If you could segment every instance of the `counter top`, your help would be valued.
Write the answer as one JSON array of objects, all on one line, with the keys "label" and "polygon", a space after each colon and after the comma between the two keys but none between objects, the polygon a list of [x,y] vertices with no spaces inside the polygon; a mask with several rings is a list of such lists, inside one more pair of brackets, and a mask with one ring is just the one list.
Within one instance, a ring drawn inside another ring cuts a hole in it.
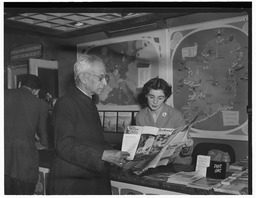
[{"label": "counter top", "polygon": [[[110,177],[111,181],[119,182],[145,187],[167,191],[194,195],[201,195],[222,194],[226,194],[224,193],[216,192],[212,189],[208,190],[204,189],[189,187],[185,185],[170,183],[166,182],[169,175],[182,171],[186,171],[189,172],[194,171],[195,167],[192,165],[182,165],[178,164],[174,165],[171,164],[166,166],[160,166],[156,168],[150,169],[140,175],[137,175],[130,171],[116,166],[111,166]],[[40,167],[46,168],[50,169],[52,160],[53,160],[54,153],[53,149],[43,149],[39,150],[40,160]],[[164,177],[156,177],[159,175]]]},{"label": "counter top", "polygon": [[203,195],[216,194],[220,194],[215,192],[214,193],[213,189],[209,190],[196,188],[188,187],[185,185],[176,184],[170,183],[167,182],[162,179],[149,179],[150,175],[153,175],[157,173],[171,173],[169,174],[175,173],[181,171],[194,171],[194,166],[178,165],[172,166],[174,165],[169,165],[167,166],[162,166],[152,169],[150,169],[144,173],[140,175],[137,175],[128,170],[123,169],[118,167],[112,167],[111,174],[111,180],[126,183],[138,185],[147,187],[154,188],[176,192],[187,194],[196,195]]}]

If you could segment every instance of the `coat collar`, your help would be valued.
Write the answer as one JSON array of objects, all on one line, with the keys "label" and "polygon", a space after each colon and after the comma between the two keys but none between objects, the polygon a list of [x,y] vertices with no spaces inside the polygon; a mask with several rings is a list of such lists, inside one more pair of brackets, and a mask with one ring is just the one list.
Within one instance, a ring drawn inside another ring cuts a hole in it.
[{"label": "coat collar", "polygon": [[160,113],[156,122],[154,122],[153,118],[150,111],[149,107],[147,107],[145,113],[151,116],[144,116],[145,121],[150,124],[156,127],[161,126],[165,126],[166,122],[167,122],[169,117],[170,117],[169,112],[169,106],[167,104],[163,103],[163,107]]},{"label": "coat collar", "polygon": [[80,88],[77,86],[75,87],[78,89],[84,94],[92,99],[92,96],[90,96],[86,93]]},{"label": "coat collar", "polygon": [[25,87],[22,87],[18,89],[20,90],[28,94],[29,94],[33,95],[31,91],[30,89],[29,91],[29,89]]},{"label": "coat collar", "polygon": [[87,95],[84,94],[81,90],[76,87],[76,86],[73,85],[69,87],[68,91],[71,96],[74,96],[75,95],[80,99],[87,102],[92,102],[92,98],[91,98]]}]

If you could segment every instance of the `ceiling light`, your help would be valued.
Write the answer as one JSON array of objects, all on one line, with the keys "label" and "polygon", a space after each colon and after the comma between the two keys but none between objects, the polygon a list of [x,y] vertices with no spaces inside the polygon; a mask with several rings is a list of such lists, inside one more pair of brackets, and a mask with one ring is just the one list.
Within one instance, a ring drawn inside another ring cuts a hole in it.
[{"label": "ceiling light", "polygon": [[74,24],[74,26],[79,27],[84,25],[84,23],[80,22],[78,22]]}]

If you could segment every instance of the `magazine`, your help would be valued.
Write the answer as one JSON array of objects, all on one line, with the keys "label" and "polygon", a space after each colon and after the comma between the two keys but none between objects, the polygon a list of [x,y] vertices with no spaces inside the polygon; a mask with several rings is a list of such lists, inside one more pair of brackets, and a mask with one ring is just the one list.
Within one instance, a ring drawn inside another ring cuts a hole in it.
[{"label": "magazine", "polygon": [[222,183],[215,185],[217,186],[213,187],[214,191],[219,192],[221,192],[231,194],[235,194],[239,195],[248,194],[248,184],[239,182],[233,182],[229,185],[221,184]]},{"label": "magazine", "polygon": [[201,179],[193,181],[187,185],[189,187],[202,189],[209,190],[218,185],[222,180],[220,179],[216,179],[212,178],[202,177]]},{"label": "magazine", "polygon": [[166,182],[171,175],[176,174],[172,172],[166,173],[168,172],[156,172],[158,173],[154,173],[150,175],[147,175],[149,174],[143,176],[142,178],[156,181],[162,181]]},{"label": "magazine", "polygon": [[236,161],[235,163],[231,164],[230,163],[229,169],[232,170],[246,170],[248,167],[248,161]]},{"label": "magazine", "polygon": [[229,176],[229,178],[234,179],[239,178],[241,180],[248,180],[248,169],[247,169],[243,171],[237,171],[231,174],[233,175]]},{"label": "magazine", "polygon": [[130,156],[127,158],[128,162],[124,163],[122,167],[130,170],[137,174],[140,174],[150,168],[154,168],[162,165],[166,165],[174,161],[181,151],[183,146],[187,143],[188,139],[188,130],[193,122],[191,122],[185,126],[174,129],[168,128],[160,128],[148,126],[127,126],[123,136],[122,147],[121,151],[126,151],[130,153]]},{"label": "magazine", "polygon": [[238,171],[222,181],[220,184],[214,187],[214,191],[219,192],[227,193],[232,194],[239,194],[237,195],[244,194],[248,194],[248,169],[244,171]]},{"label": "magazine", "polygon": [[187,184],[192,183],[198,180],[199,180],[204,177],[205,176],[203,176],[196,171],[190,172],[186,172],[183,171],[176,173],[170,176],[167,181],[169,183],[179,184],[184,185],[189,185]]}]

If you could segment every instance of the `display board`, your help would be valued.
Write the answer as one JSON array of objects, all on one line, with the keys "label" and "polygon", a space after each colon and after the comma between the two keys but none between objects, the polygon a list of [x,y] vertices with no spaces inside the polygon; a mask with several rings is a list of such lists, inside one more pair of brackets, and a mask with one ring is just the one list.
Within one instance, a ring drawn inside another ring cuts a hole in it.
[{"label": "display board", "polygon": [[163,48],[165,36],[165,31],[159,31],[157,32],[153,32],[147,33],[115,38],[116,39],[109,39],[87,43],[78,45],[78,56],[84,53],[95,54],[102,58],[106,66],[108,80],[108,84],[103,92],[99,97],[99,101],[98,108],[101,110],[114,110],[118,109],[123,110],[139,110],[139,107],[137,103],[137,97],[143,85],[151,78],[159,76],[159,67],[166,65],[162,58],[165,48]]},{"label": "display board", "polygon": [[181,111],[187,122],[198,115],[198,121],[191,129],[191,133],[192,137],[236,140],[248,140],[248,117],[247,113],[248,97],[248,67],[251,66],[248,62],[248,53],[248,16],[236,17],[177,27],[173,27],[155,31],[108,39],[79,44],[77,47],[77,57],[84,53],[92,53],[101,57],[107,66],[108,84],[105,90],[99,97],[99,102],[98,107],[99,111],[106,111],[110,110],[119,111],[137,111],[141,109],[136,99],[141,90],[142,86],[150,79],[158,76],[164,79],[173,86],[173,94],[167,101],[168,104]]},{"label": "display board", "polygon": [[247,104],[248,106],[248,23],[247,18],[239,18],[241,19],[224,20],[213,23],[203,24],[191,27],[186,27],[177,31],[173,31],[170,35],[171,44],[170,46],[172,54],[171,59],[173,67],[173,105],[183,113],[184,118],[188,121],[199,114],[198,123],[193,126],[192,130],[195,134],[200,132],[200,137],[205,136],[236,136],[237,139],[247,139],[248,127]]}]

